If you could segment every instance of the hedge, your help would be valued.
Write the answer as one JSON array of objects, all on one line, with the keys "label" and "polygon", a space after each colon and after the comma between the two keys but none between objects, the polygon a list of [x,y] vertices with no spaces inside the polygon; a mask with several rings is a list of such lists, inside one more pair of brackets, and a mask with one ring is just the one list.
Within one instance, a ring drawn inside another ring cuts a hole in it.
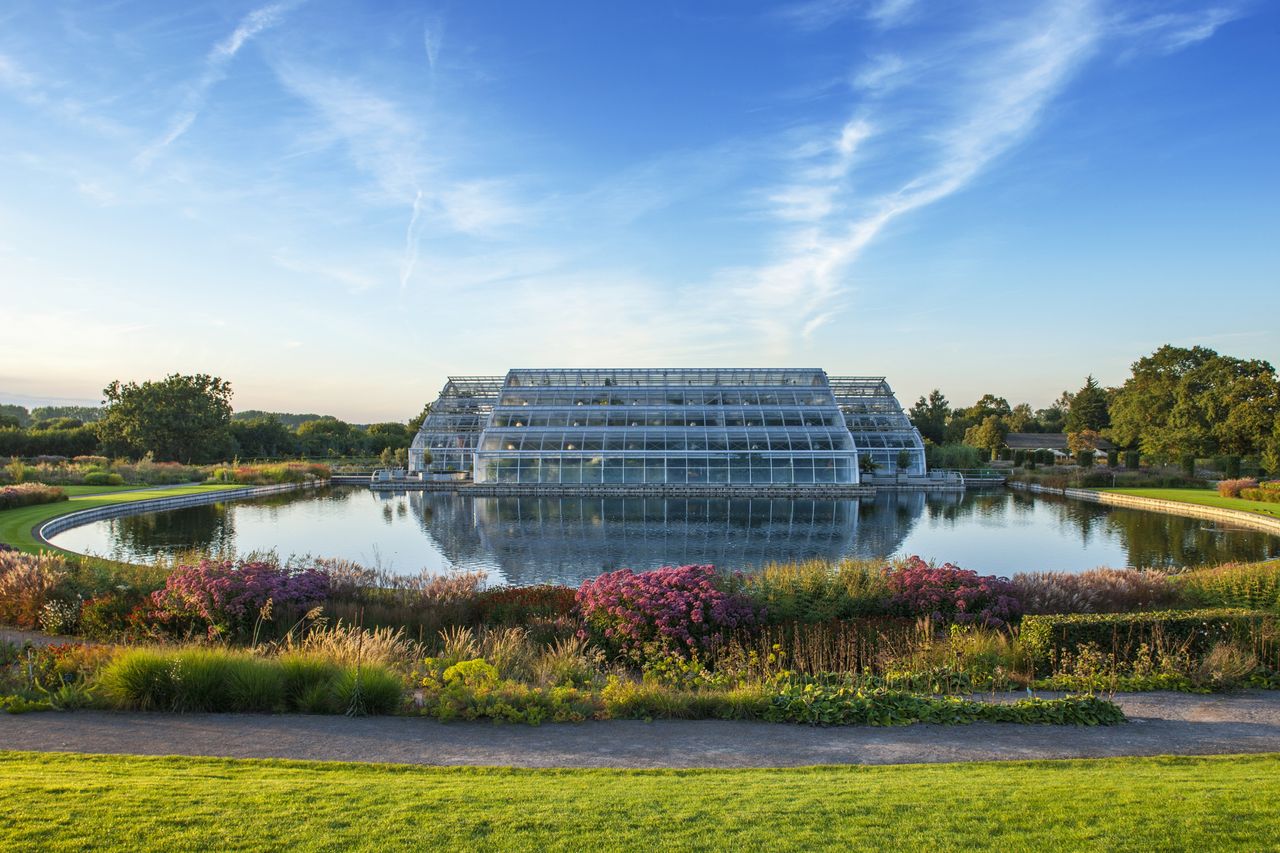
[{"label": "hedge", "polygon": [[1155,651],[1177,651],[1192,655],[1203,655],[1220,642],[1242,641],[1253,646],[1265,629],[1275,632],[1276,614],[1240,609],[1203,609],[1194,610],[1106,614],[1030,615],[1022,618],[1019,641],[1038,666],[1056,665],[1064,653],[1075,654],[1086,644],[1091,644],[1103,653],[1114,655],[1117,662],[1132,662],[1143,644]]}]

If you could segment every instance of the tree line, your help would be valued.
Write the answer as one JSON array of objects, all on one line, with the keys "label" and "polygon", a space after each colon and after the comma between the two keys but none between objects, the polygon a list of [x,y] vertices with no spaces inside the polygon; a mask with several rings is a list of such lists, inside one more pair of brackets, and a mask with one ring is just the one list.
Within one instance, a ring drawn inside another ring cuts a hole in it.
[{"label": "tree line", "polygon": [[215,376],[173,374],[161,380],[123,383],[115,380],[103,390],[104,407],[48,407],[30,410],[12,404],[0,408],[0,456],[67,456],[99,455],[132,458],[150,454],[157,460],[199,464],[238,458],[261,458],[382,456],[390,460],[403,458],[428,409],[409,421],[355,425],[331,416],[276,413],[255,410],[237,413],[232,410],[232,384]]},{"label": "tree line", "polygon": [[1123,450],[1135,450],[1155,462],[1219,456],[1254,459],[1270,472],[1280,471],[1280,385],[1275,368],[1265,360],[1235,358],[1201,346],[1186,348],[1166,345],[1132,363],[1130,376],[1118,387],[1104,388],[1090,375],[1076,392],[1064,391],[1050,407],[1033,411],[1027,403],[1010,406],[1006,399],[987,393],[970,407],[953,408],[939,389],[919,398],[907,413],[924,438],[932,445],[965,445],[988,451],[998,450],[1010,432],[1067,433],[1073,447],[1085,447],[1103,437]]}]

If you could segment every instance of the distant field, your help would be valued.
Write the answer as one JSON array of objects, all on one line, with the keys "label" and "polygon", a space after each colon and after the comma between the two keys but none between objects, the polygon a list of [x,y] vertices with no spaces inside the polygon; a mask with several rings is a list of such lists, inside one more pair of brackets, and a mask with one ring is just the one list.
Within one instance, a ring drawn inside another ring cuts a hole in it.
[{"label": "distant field", "polygon": [[1220,497],[1214,489],[1158,489],[1136,488],[1104,488],[1097,491],[1202,505],[1225,509],[1244,511],[1280,519],[1280,504],[1271,504],[1234,498]]},{"label": "distant field", "polygon": [[232,484],[206,485],[197,484],[155,488],[136,487],[101,487],[75,486],[61,487],[72,497],[68,501],[0,511],[0,541],[32,553],[49,547],[38,544],[31,532],[33,527],[49,519],[71,512],[112,504],[133,502],[161,497],[178,496],[245,487]]},{"label": "distant field", "polygon": [[652,771],[472,769],[275,761],[0,752],[0,848],[16,850],[257,849],[647,850],[932,849],[1256,850],[1273,847],[1280,818],[1280,755],[1190,757],[789,769]]}]

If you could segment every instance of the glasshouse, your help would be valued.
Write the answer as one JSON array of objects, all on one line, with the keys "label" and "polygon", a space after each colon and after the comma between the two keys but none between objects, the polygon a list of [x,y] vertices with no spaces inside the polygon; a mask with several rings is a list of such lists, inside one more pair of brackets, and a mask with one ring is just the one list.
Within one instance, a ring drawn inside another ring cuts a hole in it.
[{"label": "glasshouse", "polygon": [[487,484],[735,486],[740,485],[850,485],[891,475],[925,476],[924,447],[884,377],[831,377],[820,369],[515,369],[503,377],[451,377],[433,405],[410,449],[410,474],[425,479],[455,479]]}]

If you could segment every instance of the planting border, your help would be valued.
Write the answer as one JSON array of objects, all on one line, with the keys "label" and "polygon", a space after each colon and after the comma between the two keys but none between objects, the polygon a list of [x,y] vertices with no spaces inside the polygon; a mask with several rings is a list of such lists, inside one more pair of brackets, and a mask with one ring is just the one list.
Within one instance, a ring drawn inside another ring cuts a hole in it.
[{"label": "planting border", "polygon": [[1176,515],[1218,521],[1280,535],[1280,519],[1241,511],[1188,503],[1077,488],[1052,488],[1041,485],[1011,481],[1007,485],[1011,488],[1034,493],[1055,495],[1109,505],[1160,512]]},{"label": "planting border", "polygon": [[178,509],[198,505],[250,498],[328,485],[327,479],[309,482],[247,487],[240,489],[214,490],[204,493],[165,497],[113,504],[89,509],[74,511],[47,520],[33,529],[33,536],[40,544],[53,548],[58,548],[50,542],[49,538],[67,530],[105,519],[161,511]]}]

